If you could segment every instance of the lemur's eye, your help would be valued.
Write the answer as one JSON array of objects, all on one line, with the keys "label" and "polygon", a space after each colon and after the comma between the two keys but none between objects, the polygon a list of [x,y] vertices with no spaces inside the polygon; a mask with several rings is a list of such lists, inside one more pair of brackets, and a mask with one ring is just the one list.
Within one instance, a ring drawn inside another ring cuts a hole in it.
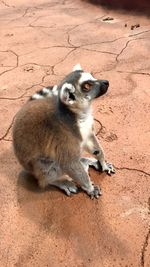
[{"label": "lemur's eye", "polygon": [[90,91],[92,87],[93,83],[87,82],[86,81],[83,85],[83,87],[82,87],[84,91]]}]

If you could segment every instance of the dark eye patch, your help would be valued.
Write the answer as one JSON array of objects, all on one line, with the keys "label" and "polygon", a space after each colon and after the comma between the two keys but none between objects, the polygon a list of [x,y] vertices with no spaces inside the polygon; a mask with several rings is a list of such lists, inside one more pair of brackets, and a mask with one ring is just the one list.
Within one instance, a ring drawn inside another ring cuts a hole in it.
[{"label": "dark eye patch", "polygon": [[82,90],[87,92],[91,90],[94,83],[93,81],[87,81],[83,83],[82,86]]}]

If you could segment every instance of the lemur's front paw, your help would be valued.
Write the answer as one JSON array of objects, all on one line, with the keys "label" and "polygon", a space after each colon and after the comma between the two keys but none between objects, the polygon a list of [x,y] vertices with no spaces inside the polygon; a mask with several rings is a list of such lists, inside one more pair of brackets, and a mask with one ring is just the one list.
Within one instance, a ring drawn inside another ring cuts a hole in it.
[{"label": "lemur's front paw", "polygon": [[105,163],[102,167],[102,171],[108,172],[106,173],[109,175],[116,173],[115,172],[115,170],[112,164],[107,162],[105,162]]},{"label": "lemur's front paw", "polygon": [[90,193],[89,191],[88,194],[92,200],[93,199],[95,198],[98,199],[102,194],[100,187],[96,185],[93,185],[93,189]]}]

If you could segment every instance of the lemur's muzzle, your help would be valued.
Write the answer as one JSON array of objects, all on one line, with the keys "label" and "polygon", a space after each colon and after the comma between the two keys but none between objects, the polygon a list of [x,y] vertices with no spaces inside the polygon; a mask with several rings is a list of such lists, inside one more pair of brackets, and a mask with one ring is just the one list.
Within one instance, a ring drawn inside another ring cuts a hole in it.
[{"label": "lemur's muzzle", "polygon": [[107,92],[109,85],[109,81],[107,80],[97,80],[95,84],[95,97],[93,98],[96,98],[100,96],[101,96]]},{"label": "lemur's muzzle", "polygon": [[107,80],[100,80],[100,95],[102,95],[106,93],[108,89],[109,85],[109,81]]}]

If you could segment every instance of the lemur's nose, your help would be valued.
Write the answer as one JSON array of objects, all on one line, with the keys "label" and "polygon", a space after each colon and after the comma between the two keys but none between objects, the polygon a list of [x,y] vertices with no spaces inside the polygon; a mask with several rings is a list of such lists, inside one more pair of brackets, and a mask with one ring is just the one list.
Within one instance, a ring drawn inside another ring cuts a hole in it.
[{"label": "lemur's nose", "polygon": [[103,84],[108,87],[109,85],[109,81],[107,80],[103,80],[101,81],[102,83]]}]

